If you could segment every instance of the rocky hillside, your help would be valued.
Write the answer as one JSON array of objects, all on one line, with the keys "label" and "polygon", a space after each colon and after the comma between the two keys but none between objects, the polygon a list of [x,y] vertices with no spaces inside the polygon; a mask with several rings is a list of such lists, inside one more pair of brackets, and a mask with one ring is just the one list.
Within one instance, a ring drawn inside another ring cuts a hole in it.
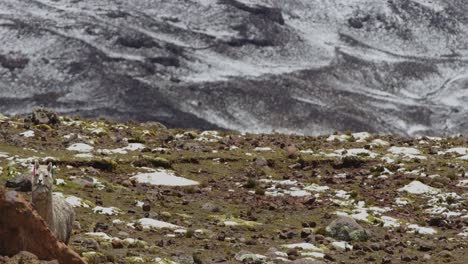
[{"label": "rocky hillside", "polygon": [[90,263],[350,263],[422,263],[462,263],[467,257],[467,197],[468,139],[464,137],[431,137],[405,138],[397,136],[378,136],[367,133],[341,134],[316,137],[275,134],[267,135],[173,129],[168,129],[158,123],[119,123],[102,119],[96,120],[59,116],[46,112],[37,112],[31,117],[2,118],[0,122],[0,183],[29,195],[32,163],[36,159],[43,163],[51,161],[55,164],[55,191],[73,205],[77,216],[70,246]]},{"label": "rocky hillside", "polygon": [[279,132],[315,135],[347,130],[406,135],[434,135],[466,133],[468,106],[467,82],[468,78],[468,5],[462,0],[236,0],[136,1],[124,0],[2,0],[0,5],[0,112],[7,114],[27,113],[35,106],[47,106],[64,113],[78,113],[87,117],[105,116],[120,120],[159,121],[171,127],[193,127],[201,129],[221,128],[246,132]]}]

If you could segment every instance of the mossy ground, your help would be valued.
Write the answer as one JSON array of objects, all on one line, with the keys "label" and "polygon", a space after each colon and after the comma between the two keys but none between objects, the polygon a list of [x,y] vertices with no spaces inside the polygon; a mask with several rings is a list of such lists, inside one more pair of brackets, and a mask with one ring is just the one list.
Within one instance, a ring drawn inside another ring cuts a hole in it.
[{"label": "mossy ground", "polygon": [[[40,160],[50,157],[57,166],[55,178],[65,179],[66,185],[56,187],[55,191],[79,197],[89,204],[90,208],[76,207],[75,211],[81,228],[75,229],[71,241],[71,247],[89,258],[122,263],[137,263],[140,257],[147,262],[158,257],[189,264],[194,258],[205,263],[226,261],[233,263],[235,254],[242,250],[264,255],[271,247],[280,249],[281,245],[309,241],[326,250],[327,261],[363,263],[379,262],[387,258],[398,264],[405,255],[416,262],[423,260],[425,253],[431,256],[430,263],[457,262],[468,257],[465,238],[459,235],[466,227],[467,204],[464,187],[457,186],[465,177],[468,161],[451,154],[440,155],[431,151],[435,146],[441,151],[454,147],[468,147],[468,139],[463,137],[444,138],[440,140],[405,138],[394,136],[373,136],[365,140],[327,141],[327,136],[315,137],[276,134],[260,135],[220,132],[217,136],[209,135],[200,136],[200,131],[185,131],[134,123],[121,124],[109,121],[66,117],[61,125],[45,129],[23,122],[19,117],[0,122],[0,152],[6,153],[9,158],[0,158],[1,175],[0,180],[2,184],[15,173],[30,174],[30,160],[20,162],[15,160],[33,157]],[[352,213],[358,201],[364,201],[367,207],[392,208],[384,214],[409,223],[429,226],[433,217],[426,212],[428,197],[403,194],[397,190],[415,179],[446,192],[454,192],[463,197],[457,209],[464,214],[446,220],[447,224],[435,227],[439,233],[428,236],[408,233],[404,226],[397,228],[383,228],[379,215],[370,215],[367,222],[358,222],[371,231],[371,240],[364,242],[353,242],[355,251],[334,250],[329,239],[319,238],[323,230],[336,216],[337,211]],[[179,176],[198,181],[200,185],[184,187],[154,186],[131,182],[129,178],[139,172],[148,172],[144,167],[172,169]],[[313,184],[331,187],[330,191],[320,193],[314,202],[309,199],[318,193],[312,192],[310,196],[270,196],[264,193],[271,187],[260,179],[297,181],[301,187]],[[129,237],[147,242],[142,246],[115,248],[107,241],[100,241],[97,249],[86,248],[83,244],[85,233],[94,231],[96,223],[104,223],[109,226],[104,232],[113,237],[124,238],[121,232],[127,233]],[[126,224],[144,217],[152,217],[184,227],[188,233],[172,236],[173,230],[142,230],[129,228]],[[410,159],[396,155],[394,163],[386,163],[380,159],[388,154],[388,146],[371,145],[372,138],[380,138],[392,145],[418,148],[426,159]],[[331,154],[337,149],[365,148],[377,154],[376,158],[360,154],[349,160]],[[66,150],[72,143],[85,143],[94,146],[91,158],[75,158],[76,152]],[[145,144],[145,148],[123,154],[99,154],[98,149],[113,149],[125,147],[128,142]],[[73,181],[73,177],[81,177],[85,175],[98,179],[105,186],[101,190],[93,186],[83,186]],[[109,216],[92,213],[91,208],[95,205],[120,208],[122,214]],[[351,203],[346,205],[335,203],[334,190],[344,190],[349,194]],[[429,239],[436,246],[429,252],[419,250],[416,238]],[[316,233],[316,239],[301,237],[302,228],[311,226]],[[147,213],[135,205],[135,201],[146,201],[151,207]],[[201,209],[205,203],[211,203],[220,208],[215,212]],[[396,196],[409,201],[407,206],[395,206]],[[34,137],[24,138],[18,134],[30,129],[35,132]],[[292,237],[281,238],[280,232],[293,231]],[[255,147],[270,147],[273,151],[255,151]],[[311,149],[315,154],[302,153],[297,150]],[[233,221],[239,225],[224,225],[223,221]],[[378,177],[384,174],[384,168],[392,173],[386,177]],[[123,220],[125,224],[112,224],[115,219]],[[296,151],[287,150],[287,146],[295,146]],[[266,164],[259,163],[260,158],[266,160]],[[372,247],[381,242],[382,248]],[[86,252],[99,252],[93,256]],[[290,254],[289,259],[299,258]]]}]

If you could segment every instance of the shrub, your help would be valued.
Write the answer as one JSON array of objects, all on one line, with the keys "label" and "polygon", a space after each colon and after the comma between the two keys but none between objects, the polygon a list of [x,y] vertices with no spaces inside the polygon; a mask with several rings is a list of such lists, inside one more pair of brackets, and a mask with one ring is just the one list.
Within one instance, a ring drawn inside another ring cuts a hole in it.
[{"label": "shrub", "polygon": [[257,181],[255,179],[249,178],[244,186],[245,188],[252,189],[256,187],[257,185]]}]

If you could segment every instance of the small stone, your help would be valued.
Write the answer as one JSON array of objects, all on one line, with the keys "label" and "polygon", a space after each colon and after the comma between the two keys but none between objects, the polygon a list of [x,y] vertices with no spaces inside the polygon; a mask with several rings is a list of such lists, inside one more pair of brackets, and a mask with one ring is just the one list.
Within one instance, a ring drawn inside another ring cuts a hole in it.
[{"label": "small stone", "polygon": [[99,248],[99,244],[98,243],[95,239],[87,238],[89,239],[84,239],[82,243],[81,242],[81,246],[83,246],[85,248],[96,250]]},{"label": "small stone", "polygon": [[113,240],[112,241],[112,246],[114,249],[123,248],[124,246],[122,242],[123,241],[119,239],[115,239]]},{"label": "small stone", "polygon": [[382,247],[383,246],[379,243],[373,243],[369,245],[371,246],[370,247],[373,251],[377,251],[381,249]]},{"label": "small stone", "polygon": [[121,231],[119,232],[118,233],[119,238],[120,237],[124,237],[125,238],[129,237],[129,234],[127,232]]},{"label": "small stone", "polygon": [[284,230],[279,233],[279,238],[282,239],[291,239],[296,235],[295,232],[291,231]]},{"label": "small stone", "polygon": [[256,165],[261,167],[269,165],[268,164],[268,163],[266,159],[264,157],[260,156],[256,158],[255,163]]},{"label": "small stone", "polygon": [[109,228],[107,224],[101,222],[97,222],[99,223],[96,223],[93,231],[96,232],[100,232],[108,230]]},{"label": "small stone", "polygon": [[308,228],[306,228],[302,230],[300,236],[302,237],[300,238],[305,238],[309,237],[312,233],[310,229]]},{"label": "small stone", "polygon": [[30,192],[32,189],[31,176],[27,175],[21,175],[12,179],[8,179],[6,183],[5,182],[5,187],[10,188],[15,188],[15,191],[22,192]]},{"label": "small stone", "polygon": [[352,218],[344,216],[340,216],[339,218],[335,220],[326,227],[326,232],[332,237],[339,240],[350,241],[366,241],[369,237],[369,233]]},{"label": "small stone", "polygon": [[32,264],[39,263],[38,260],[37,256],[27,251],[21,251],[10,259],[8,263],[30,263]]},{"label": "small stone", "polygon": [[418,250],[421,251],[425,252],[433,250],[435,248],[434,244],[430,241],[428,241],[420,239],[416,239],[415,242],[419,245]]},{"label": "small stone", "polygon": [[296,249],[289,249],[287,252],[288,257],[295,257],[299,256],[299,251]]},{"label": "small stone", "polygon": [[444,250],[440,252],[437,255],[440,257],[444,258],[448,258],[452,259],[453,257],[452,253],[446,250]]},{"label": "small stone", "polygon": [[430,226],[438,227],[442,227],[446,225],[445,223],[446,223],[445,219],[439,216],[438,216],[430,218],[428,221],[427,221]]},{"label": "small stone", "polygon": [[143,211],[148,212],[151,210],[151,207],[149,203],[148,202],[144,202],[143,206],[142,207]]},{"label": "small stone", "polygon": [[220,210],[219,206],[218,206],[214,204],[209,202],[204,204],[203,204],[201,208],[203,210],[215,213],[218,212],[220,212]]},{"label": "small stone", "polygon": [[401,260],[405,262],[411,262],[412,260],[412,258],[410,256],[406,255],[402,256],[401,255]]},{"label": "small stone", "polygon": [[392,263],[392,259],[388,256],[384,256],[381,261],[381,264],[390,264]]},{"label": "small stone", "polygon": [[164,247],[164,243],[165,245],[164,240],[160,239],[161,240],[157,240],[155,244],[159,247]]},{"label": "small stone", "polygon": [[289,159],[290,158],[292,159],[297,157],[297,155],[298,149],[294,146],[290,146],[286,147],[286,149],[287,154]]},{"label": "small stone", "polygon": [[311,206],[309,205],[314,205],[316,201],[316,198],[314,197],[312,197],[303,202],[304,205],[308,205]]},{"label": "small stone", "polygon": [[132,182],[129,180],[123,180],[121,184],[126,187],[130,187],[133,186]]}]

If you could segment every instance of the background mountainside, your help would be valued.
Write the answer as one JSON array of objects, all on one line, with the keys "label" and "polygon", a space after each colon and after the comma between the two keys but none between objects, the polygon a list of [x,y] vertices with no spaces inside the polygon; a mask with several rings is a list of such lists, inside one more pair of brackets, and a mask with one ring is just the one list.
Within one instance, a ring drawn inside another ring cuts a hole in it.
[{"label": "background mountainside", "polygon": [[65,113],[78,113],[85,116],[105,116],[117,119],[158,120],[172,127],[221,128],[250,132],[279,132],[309,134],[324,134],[339,130],[365,131],[406,135],[467,133],[468,125],[468,45],[468,5],[463,0],[396,0],[386,1],[364,0],[213,0],[159,1],[27,0],[2,0],[0,7],[0,112],[7,114],[25,113],[38,106],[47,106]]}]

